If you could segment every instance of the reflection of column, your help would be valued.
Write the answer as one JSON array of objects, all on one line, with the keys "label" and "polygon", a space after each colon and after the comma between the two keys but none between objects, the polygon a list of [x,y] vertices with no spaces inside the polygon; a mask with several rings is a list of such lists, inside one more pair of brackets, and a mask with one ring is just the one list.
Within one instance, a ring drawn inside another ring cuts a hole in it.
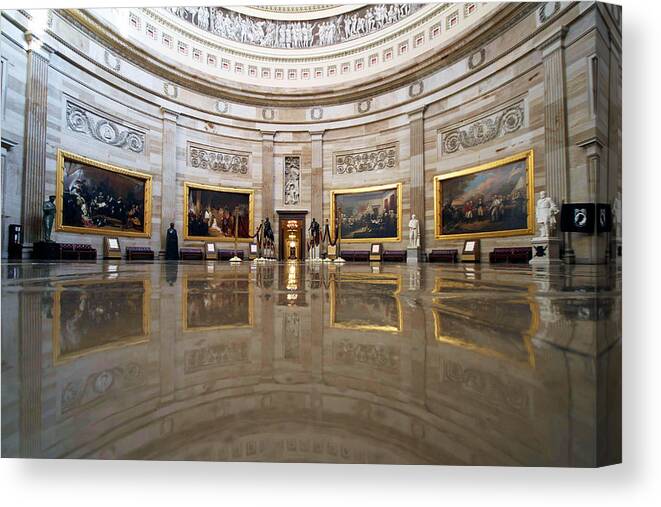
[{"label": "reflection of column", "polygon": [[323,212],[323,148],[322,143],[323,131],[319,132],[311,132],[311,172],[311,217],[316,218],[319,223],[323,224],[322,216]]},{"label": "reflection of column", "polygon": [[19,348],[20,380],[20,417],[19,422],[20,434],[20,457],[41,457],[41,420],[42,416],[41,403],[42,366],[41,362],[43,333],[42,328],[42,311],[41,294],[32,293],[28,291],[20,296],[20,344]]},{"label": "reflection of column", "polygon": [[[424,123],[423,119],[424,111],[423,107],[409,114],[410,141],[409,150],[410,184],[410,214],[415,214],[419,221],[420,229],[420,246],[424,250],[425,228],[425,205],[424,201],[425,197],[424,176]],[[400,217],[403,222],[403,229],[407,231],[408,218]],[[406,234],[404,240],[409,236]]]},{"label": "reflection of column", "polygon": [[183,218],[188,212],[188,210],[183,210],[183,215],[177,214],[176,183],[177,163],[176,159],[177,123],[178,114],[165,108],[161,108],[163,122],[162,145],[162,172],[161,195],[160,225],[161,235],[161,250],[165,250],[167,228],[170,222],[175,222],[177,228],[182,231],[183,223]]},{"label": "reflection of column", "polygon": [[[563,43],[567,28],[559,26],[539,47],[542,53],[544,69],[544,128],[545,138],[544,159],[548,194],[555,200],[562,202],[569,202],[567,147],[567,120],[565,82],[564,49]],[[565,233],[564,255],[565,261],[570,263],[574,261],[574,254],[571,244],[571,237],[569,233]]]},{"label": "reflection of column", "polygon": [[36,39],[31,32],[25,32],[25,39],[28,45],[27,56],[26,101],[26,112],[24,136],[24,174],[22,202],[22,218],[24,229],[24,241],[29,244],[42,239],[42,222],[45,181],[46,152],[47,110],[47,94],[50,51]]},{"label": "reflection of column", "polygon": [[[179,322],[184,322],[179,317],[179,312],[187,312],[187,308],[182,308],[183,303],[181,286],[185,281],[177,283],[178,268],[176,264],[170,266],[166,263],[161,273],[160,279],[152,282],[160,286],[158,323],[159,329],[159,340],[160,394],[162,403],[170,403],[174,398],[176,363],[176,346],[181,330]],[[153,329],[154,325],[149,327]]]}]

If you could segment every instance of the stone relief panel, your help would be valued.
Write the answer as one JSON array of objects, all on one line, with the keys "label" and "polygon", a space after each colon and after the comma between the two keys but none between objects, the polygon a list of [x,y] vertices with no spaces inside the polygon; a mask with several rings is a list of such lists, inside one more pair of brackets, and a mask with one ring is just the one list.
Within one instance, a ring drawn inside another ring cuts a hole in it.
[{"label": "stone relief panel", "polygon": [[188,144],[188,164],[193,167],[198,168],[207,169],[218,172],[231,173],[241,175],[247,175],[249,171],[250,153],[239,152],[228,150],[223,150],[190,142]]},{"label": "stone relief panel", "polygon": [[386,145],[380,146],[375,148],[358,151],[335,153],[335,158],[334,169],[336,174],[348,174],[383,170],[396,168],[398,161],[398,143],[394,143]]},{"label": "stone relief panel", "polygon": [[291,205],[298,204],[300,199],[300,181],[301,159],[299,156],[284,156],[284,205]]},{"label": "stone relief panel", "polygon": [[128,126],[124,125],[117,120],[112,119],[108,116],[104,116],[86,107],[66,99],[66,119],[67,127],[72,131],[88,135],[94,139],[109,145],[125,149],[137,153],[142,153],[145,148],[145,133]]},{"label": "stone relief panel", "polygon": [[517,131],[523,126],[525,118],[525,102],[521,100],[502,109],[476,120],[446,131],[441,134],[442,139],[441,143],[442,153],[451,154],[483,144],[510,133]]},{"label": "stone relief panel", "polygon": [[249,362],[249,344],[247,340],[240,340],[191,350],[184,352],[184,372],[187,374],[211,368],[220,367]]},{"label": "stone relief panel", "polygon": [[379,4],[363,7],[341,15],[314,20],[294,22],[264,19],[245,15],[219,7],[165,7],[167,11],[201,29],[230,40],[262,47],[281,48],[304,48],[329,46],[365,36],[387,27],[407,17],[424,6],[424,4]]},{"label": "stone relief panel", "polygon": [[400,356],[398,347],[381,345],[365,344],[360,344],[354,343],[348,340],[343,340],[333,343],[333,357],[336,362],[347,365],[362,365],[381,370],[393,373],[399,372],[400,367]]}]

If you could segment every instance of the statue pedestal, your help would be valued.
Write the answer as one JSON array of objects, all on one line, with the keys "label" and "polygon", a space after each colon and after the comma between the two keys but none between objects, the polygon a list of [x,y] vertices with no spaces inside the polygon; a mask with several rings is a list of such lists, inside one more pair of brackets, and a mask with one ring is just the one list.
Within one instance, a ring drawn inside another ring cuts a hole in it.
[{"label": "statue pedestal", "polygon": [[529,262],[530,265],[535,266],[548,266],[560,264],[562,262],[560,258],[560,251],[561,241],[559,238],[549,237],[536,237],[531,240],[533,248],[533,257]]},{"label": "statue pedestal", "polygon": [[415,264],[417,265],[419,261],[419,254],[420,248],[418,247],[407,247],[407,264]]}]

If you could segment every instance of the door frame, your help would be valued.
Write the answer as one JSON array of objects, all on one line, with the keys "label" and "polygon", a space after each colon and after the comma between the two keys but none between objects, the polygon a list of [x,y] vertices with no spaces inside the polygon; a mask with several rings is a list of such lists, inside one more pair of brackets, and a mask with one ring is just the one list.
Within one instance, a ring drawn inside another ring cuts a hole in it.
[{"label": "door frame", "polygon": [[297,220],[302,222],[301,235],[301,243],[300,247],[301,255],[301,260],[305,260],[306,252],[306,217],[309,211],[303,210],[294,211],[284,210],[276,210],[278,221],[278,255],[280,260],[286,260],[287,256],[285,256],[284,243],[283,244],[284,238],[282,232],[283,222],[290,220]]}]

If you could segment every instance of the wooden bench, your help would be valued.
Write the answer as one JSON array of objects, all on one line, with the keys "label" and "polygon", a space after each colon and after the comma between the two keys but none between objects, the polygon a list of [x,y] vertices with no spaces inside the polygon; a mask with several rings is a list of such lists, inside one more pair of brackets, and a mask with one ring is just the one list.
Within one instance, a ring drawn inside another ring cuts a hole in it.
[{"label": "wooden bench", "polygon": [[180,260],[204,260],[204,253],[202,248],[190,247],[184,247],[180,248],[179,255]]},{"label": "wooden bench", "polygon": [[125,248],[126,260],[154,260],[155,256],[154,252],[151,248],[147,247],[135,246],[130,246]]},{"label": "wooden bench", "polygon": [[532,257],[532,247],[502,247],[496,248],[489,254],[489,263],[528,263]]},{"label": "wooden bench", "polygon": [[429,253],[428,258],[428,262],[445,262],[456,263],[458,260],[458,249],[434,249]]},{"label": "wooden bench", "polygon": [[406,250],[389,250],[384,252],[382,258],[384,262],[406,262],[407,254]]},{"label": "wooden bench", "polygon": [[97,256],[97,251],[90,244],[82,244],[64,243],[60,245],[60,258],[64,260],[96,260]]},{"label": "wooden bench", "polygon": [[[235,254],[234,250],[218,250],[217,252],[217,256],[218,260],[230,260]],[[236,256],[243,260],[244,258],[244,253],[241,249],[236,251]]]},{"label": "wooden bench", "polygon": [[344,260],[349,261],[353,261],[358,262],[362,261],[364,262],[368,262],[370,253],[369,250],[354,250],[350,251],[342,251],[341,256]]}]

